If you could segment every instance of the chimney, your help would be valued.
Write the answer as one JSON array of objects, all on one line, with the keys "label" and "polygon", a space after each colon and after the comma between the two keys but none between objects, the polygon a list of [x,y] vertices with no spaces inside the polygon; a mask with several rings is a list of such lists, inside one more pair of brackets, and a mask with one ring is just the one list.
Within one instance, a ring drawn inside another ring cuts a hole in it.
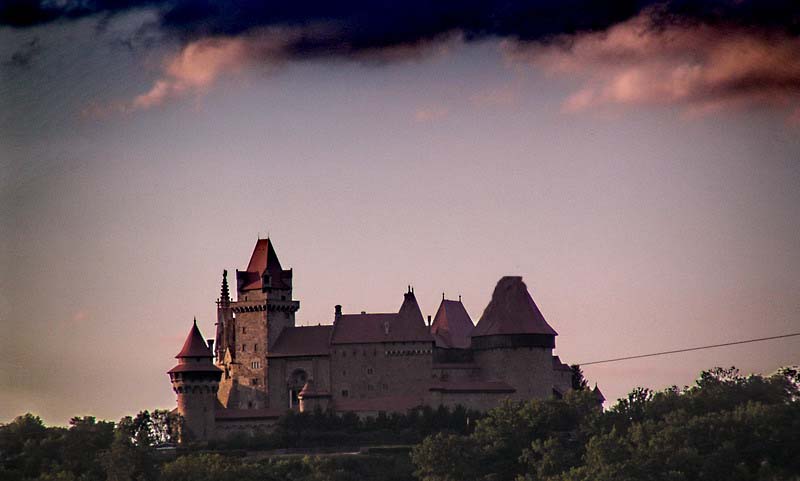
[{"label": "chimney", "polygon": [[341,318],[342,314],[342,306],[340,305],[336,305],[335,308],[335,317],[334,322],[338,321]]}]

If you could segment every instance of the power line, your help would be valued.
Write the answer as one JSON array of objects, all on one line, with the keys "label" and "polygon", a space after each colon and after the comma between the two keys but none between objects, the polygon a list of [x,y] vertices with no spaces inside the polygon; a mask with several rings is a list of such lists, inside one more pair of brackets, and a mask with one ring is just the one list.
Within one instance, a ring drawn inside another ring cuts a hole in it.
[{"label": "power line", "polygon": [[650,357],[672,354],[708,349],[757,342],[800,336],[800,332],[793,333],[775,336],[751,339],[739,341],[717,344],[681,349],[638,355],[602,360],[583,363],[579,363],[580,366],[584,366],[598,364],[622,361]]}]

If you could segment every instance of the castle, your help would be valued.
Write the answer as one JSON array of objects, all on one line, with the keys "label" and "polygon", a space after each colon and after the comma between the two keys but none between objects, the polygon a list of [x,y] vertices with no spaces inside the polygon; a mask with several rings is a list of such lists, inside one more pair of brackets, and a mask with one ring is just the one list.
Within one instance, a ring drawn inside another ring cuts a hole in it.
[{"label": "castle", "polygon": [[177,398],[177,411],[184,417],[186,434],[193,439],[206,440],[244,431],[249,432],[268,426],[287,410],[309,411],[318,408],[367,416],[387,412],[402,412],[421,405],[463,406],[483,411],[505,399],[522,400],[562,395],[571,389],[571,369],[553,354],[556,332],[545,320],[520,277],[504,277],[498,282],[490,302],[475,326],[461,301],[442,299],[436,315],[425,320],[410,285],[397,312],[346,314],[338,304],[335,308],[332,325],[295,326],[295,316],[300,302],[292,298],[292,269],[283,269],[270,239],[258,239],[246,270],[236,272],[236,300],[231,299],[226,270],[223,274],[221,294],[217,302],[216,338],[205,342],[195,322],[177,358],[179,363],[168,372]]}]

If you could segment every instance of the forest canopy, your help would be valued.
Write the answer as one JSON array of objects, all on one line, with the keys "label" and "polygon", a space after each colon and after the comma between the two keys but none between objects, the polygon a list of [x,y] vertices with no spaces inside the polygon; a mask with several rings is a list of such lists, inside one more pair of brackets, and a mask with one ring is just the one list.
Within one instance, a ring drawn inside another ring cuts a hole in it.
[{"label": "forest canopy", "polygon": [[[638,387],[606,411],[600,409],[595,395],[584,381],[562,399],[507,402],[483,415],[463,409],[421,408],[406,413],[363,419],[351,414],[339,416],[331,412],[286,413],[271,432],[248,438],[238,438],[205,446],[184,448],[165,456],[162,447],[174,445],[181,427],[181,417],[167,411],[144,411],[114,423],[83,416],[71,419],[69,427],[48,427],[35,415],[25,414],[0,427],[0,478],[4,481],[226,481],[273,480],[322,481],[368,480],[397,481],[552,481],[727,480],[800,481],[800,374],[796,368],[784,368],[771,375],[741,375],[735,368],[704,371],[692,386],[654,391]],[[247,456],[245,452],[278,448],[362,446],[393,443],[414,445],[409,454],[404,450],[346,456]]]}]

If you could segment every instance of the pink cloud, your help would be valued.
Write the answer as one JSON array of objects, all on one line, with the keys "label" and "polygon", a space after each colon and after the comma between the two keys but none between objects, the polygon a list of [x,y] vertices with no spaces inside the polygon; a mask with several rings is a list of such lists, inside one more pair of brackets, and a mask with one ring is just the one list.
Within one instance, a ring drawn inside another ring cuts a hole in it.
[{"label": "pink cloud", "polygon": [[119,112],[123,113],[149,109],[179,98],[204,95],[223,76],[234,75],[253,65],[276,67],[284,61],[286,47],[297,38],[298,32],[285,29],[269,29],[238,37],[209,37],[191,42],[182,47],[180,51],[166,58],[163,63],[160,74],[149,90],[129,100],[105,104],[95,103],[83,111],[85,116],[100,117]]},{"label": "pink cloud", "polygon": [[[323,41],[337,32],[332,26],[319,24],[293,28],[267,28],[245,35],[233,37],[207,37],[186,44],[180,51],[164,60],[159,76],[149,90],[129,100],[105,104],[95,103],[84,110],[84,116],[101,117],[114,113],[122,113],[149,109],[180,98],[201,96],[207,93],[220,78],[227,75],[235,75],[245,69],[253,66],[275,68],[297,53],[293,50],[300,41]],[[426,55],[447,56],[453,47],[462,42],[461,34],[453,33],[431,39],[421,40],[415,43],[377,49],[353,50],[343,44],[338,54],[346,59],[367,64],[378,64],[419,59]],[[308,59],[317,58],[311,54]]]},{"label": "pink cloud", "polygon": [[505,42],[505,50],[512,61],[530,63],[555,76],[569,76],[577,79],[584,84],[564,101],[563,111],[573,112],[613,105],[681,105],[689,115],[702,115],[712,111],[757,105],[783,109],[788,112],[800,105],[800,39],[785,34],[769,33],[732,27],[691,24],[654,25],[651,12],[646,12],[630,20],[600,32],[563,36],[550,43],[529,44]]}]

